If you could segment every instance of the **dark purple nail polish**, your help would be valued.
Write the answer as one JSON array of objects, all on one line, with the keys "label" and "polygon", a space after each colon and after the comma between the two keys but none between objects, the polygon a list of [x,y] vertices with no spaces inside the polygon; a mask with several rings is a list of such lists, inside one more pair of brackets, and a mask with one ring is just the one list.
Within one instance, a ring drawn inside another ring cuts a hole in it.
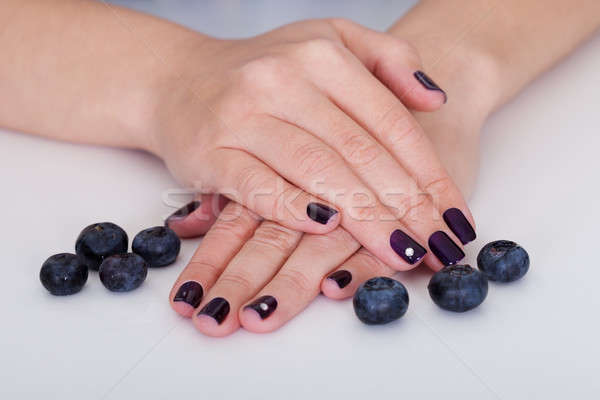
[{"label": "dark purple nail polish", "polygon": [[419,244],[404,232],[397,228],[390,236],[390,244],[393,250],[409,264],[414,264],[421,260],[427,252],[426,249]]},{"label": "dark purple nail polish", "polygon": [[200,304],[202,300],[203,296],[203,291],[202,286],[197,282],[193,281],[189,281],[180,286],[180,287],[173,299],[174,302],[184,302],[190,305],[194,308],[197,308]]},{"label": "dark purple nail polish", "polygon": [[164,225],[168,225],[171,221],[183,219],[193,212],[201,205],[201,201],[194,200],[176,211],[167,218]]},{"label": "dark purple nail polish", "polygon": [[278,304],[276,299],[272,296],[267,295],[261,297],[257,299],[253,302],[245,307],[245,310],[249,308],[255,310],[263,320],[270,316],[276,309]]},{"label": "dark purple nail polish", "polygon": [[202,308],[198,315],[206,315],[216,320],[219,325],[222,323],[227,316],[230,310],[230,306],[227,300],[220,297],[218,297],[213,299]]},{"label": "dark purple nail polish", "polygon": [[464,245],[472,241],[476,238],[476,234],[472,226],[462,212],[462,211],[456,208],[450,208],[443,213],[443,218],[446,223],[455,235],[459,238],[463,245]]},{"label": "dark purple nail polish", "polygon": [[342,289],[348,285],[350,283],[352,279],[352,275],[349,271],[345,270],[339,270],[329,275],[327,278],[328,279],[335,281],[340,289]]},{"label": "dark purple nail polish", "polygon": [[428,75],[421,71],[415,71],[414,76],[426,89],[441,92],[444,96],[444,103],[448,102],[447,101],[447,96],[444,90],[441,89]]},{"label": "dark purple nail polish", "polygon": [[327,206],[319,203],[309,203],[307,207],[307,213],[310,218],[315,221],[321,224],[327,224],[331,217],[332,217],[338,213],[338,211]]},{"label": "dark purple nail polish", "polygon": [[464,258],[465,254],[456,243],[455,244],[446,233],[442,231],[435,231],[430,237],[428,241],[429,247],[439,260],[446,266],[455,264]]}]

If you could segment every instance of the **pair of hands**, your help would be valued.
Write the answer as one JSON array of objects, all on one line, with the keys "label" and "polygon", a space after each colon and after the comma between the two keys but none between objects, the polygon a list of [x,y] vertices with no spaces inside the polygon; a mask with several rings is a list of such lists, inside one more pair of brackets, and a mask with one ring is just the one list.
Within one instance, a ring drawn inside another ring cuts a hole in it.
[{"label": "pair of hands", "polygon": [[[211,336],[227,336],[242,326],[257,333],[275,330],[305,308],[320,291],[336,300],[352,295],[358,285],[370,277],[413,268],[423,261],[435,270],[459,261],[464,255],[461,246],[474,238],[473,221],[463,196],[437,156],[435,145],[445,147],[448,138],[477,136],[443,132],[453,125],[451,113],[413,114],[408,111],[436,111],[446,100],[446,94],[424,75],[414,73],[422,69],[417,52],[408,43],[343,20],[319,20],[293,24],[249,40],[203,42],[213,56],[202,69],[188,72],[195,78],[192,87],[178,93],[177,110],[185,114],[168,127],[169,135],[156,136],[152,149],[164,159],[176,178],[203,193],[220,193],[235,201],[227,203],[223,197],[208,195],[168,220],[168,224],[182,236],[201,235],[213,225],[171,292],[171,304],[178,313],[192,318],[197,328]],[[473,159],[457,157],[449,168],[469,170],[463,166]],[[459,129],[478,129],[477,122]],[[427,125],[427,136],[419,123]]]}]

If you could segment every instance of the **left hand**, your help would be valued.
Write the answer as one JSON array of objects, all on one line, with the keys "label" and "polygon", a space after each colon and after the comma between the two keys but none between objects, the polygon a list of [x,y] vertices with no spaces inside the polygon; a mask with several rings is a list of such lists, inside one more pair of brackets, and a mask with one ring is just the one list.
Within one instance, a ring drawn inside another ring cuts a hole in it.
[{"label": "left hand", "polygon": [[[346,231],[340,227],[325,235],[302,234],[268,221],[262,222],[251,212],[236,203],[230,202],[221,213],[195,253],[187,267],[179,277],[170,294],[170,302],[173,310],[186,317],[191,317],[194,324],[202,333],[212,336],[225,336],[234,332],[241,326],[250,331],[260,333],[276,330],[303,310],[321,292],[332,299],[344,299],[352,296],[360,283],[374,276],[391,276],[396,272],[366,250]],[[417,114],[418,121],[422,124],[447,168],[463,193],[470,193],[475,179],[478,161],[478,135],[483,119],[466,110],[463,114],[451,107],[434,113]],[[214,222],[214,212],[221,208],[217,198],[204,197],[200,206],[188,216],[168,224],[180,234],[184,233],[188,236],[203,234]],[[255,305],[254,310],[245,308],[263,296],[272,296]]]}]

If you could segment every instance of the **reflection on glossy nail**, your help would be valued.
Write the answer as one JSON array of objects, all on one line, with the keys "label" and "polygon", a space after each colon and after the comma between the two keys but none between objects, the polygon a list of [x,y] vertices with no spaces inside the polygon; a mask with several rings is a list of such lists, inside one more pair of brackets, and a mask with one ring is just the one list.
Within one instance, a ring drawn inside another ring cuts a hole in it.
[{"label": "reflection on glossy nail", "polygon": [[202,300],[203,296],[203,289],[201,285],[197,282],[193,281],[188,281],[180,286],[178,290],[173,299],[174,302],[184,302],[195,308],[199,306]]},{"label": "reflection on glossy nail", "polygon": [[430,236],[428,243],[429,247],[439,260],[446,266],[455,264],[464,258],[465,254],[457,244],[443,231],[437,231]]},{"label": "reflection on glossy nail", "polygon": [[219,325],[222,323],[227,316],[230,310],[230,306],[228,301],[222,297],[218,297],[213,299],[202,308],[198,315],[206,315],[216,320]]},{"label": "reflection on glossy nail", "polygon": [[340,289],[342,289],[348,285],[352,280],[352,275],[349,271],[345,270],[338,270],[328,276],[327,279],[335,281]]},{"label": "reflection on glossy nail", "polygon": [[166,225],[175,220],[179,220],[183,219],[200,207],[201,203],[200,201],[194,200],[176,211],[172,214],[166,219],[165,224]]},{"label": "reflection on glossy nail", "polygon": [[277,300],[272,296],[266,295],[257,299],[253,302],[245,307],[247,309],[252,309],[258,313],[263,320],[270,316],[274,312],[278,305]]}]

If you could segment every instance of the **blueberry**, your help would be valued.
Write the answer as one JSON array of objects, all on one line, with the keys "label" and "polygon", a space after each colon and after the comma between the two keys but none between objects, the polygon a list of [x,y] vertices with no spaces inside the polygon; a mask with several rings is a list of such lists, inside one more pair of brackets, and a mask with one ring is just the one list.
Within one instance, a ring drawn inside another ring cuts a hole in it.
[{"label": "blueberry", "polygon": [[488,282],[486,277],[482,273],[468,265],[454,265],[446,267],[434,274],[429,283],[428,287],[429,293],[432,299],[437,305],[443,309],[456,312],[464,312],[472,309],[478,306],[483,302],[487,295],[488,289]]},{"label": "blueberry", "polygon": [[87,281],[88,275],[88,269],[84,262],[75,254],[66,253],[62,253],[51,256],[44,262],[40,271],[40,279],[42,284],[51,294],[59,296],[75,294],[81,290]]},{"label": "blueberry", "polygon": [[90,225],[83,230],[77,239],[75,247],[77,255],[81,257],[89,268],[97,271],[104,258],[117,254],[127,253],[128,239],[126,232],[121,228],[115,224],[108,222],[103,222]]},{"label": "blueberry", "polygon": [[141,256],[133,253],[115,255],[105,258],[100,267],[99,272],[100,279],[104,286],[111,291],[116,292],[127,292],[138,288],[143,282],[147,276],[148,264]]},{"label": "blueberry", "polygon": [[136,235],[132,243],[132,251],[141,256],[147,261],[150,267],[162,267],[173,263],[177,257],[179,253],[181,245],[181,241],[174,231],[167,227],[163,226],[159,226],[143,230]]},{"label": "blueberry", "polygon": [[409,303],[409,298],[407,290],[402,283],[387,277],[375,277],[363,283],[357,290],[353,299],[354,310],[357,316],[363,323],[371,325],[384,324],[388,323],[400,318],[406,313]]},{"label": "blueberry", "polygon": [[511,282],[520,279],[528,272],[530,262],[528,254],[524,249],[515,242],[504,240],[499,240],[487,244],[481,250],[478,255],[477,260],[478,267],[487,277],[490,281]]}]

